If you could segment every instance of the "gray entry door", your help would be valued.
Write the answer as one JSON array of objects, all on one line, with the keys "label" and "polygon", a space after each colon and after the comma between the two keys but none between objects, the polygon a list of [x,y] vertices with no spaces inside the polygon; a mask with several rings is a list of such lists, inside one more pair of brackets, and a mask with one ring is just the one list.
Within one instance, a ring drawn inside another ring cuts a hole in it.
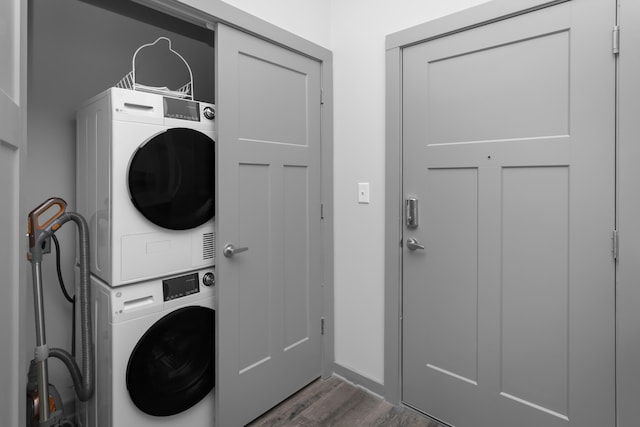
[{"label": "gray entry door", "polygon": [[[218,426],[229,427],[244,425],[319,376],[321,372],[321,306],[320,165],[321,81],[319,62],[220,24],[216,31],[218,120],[217,161],[217,267],[218,273],[217,348],[218,356],[216,389]],[[249,249],[226,258],[222,250],[229,244]]]},{"label": "gray entry door", "polygon": [[[615,0],[575,0],[531,11],[403,49],[403,196],[418,199],[419,227],[403,229],[403,402],[457,427],[615,426],[615,263],[612,256],[612,232],[614,228],[615,150],[615,57],[612,52],[611,33],[615,18]],[[408,249],[407,239],[414,239],[426,248]]]}]

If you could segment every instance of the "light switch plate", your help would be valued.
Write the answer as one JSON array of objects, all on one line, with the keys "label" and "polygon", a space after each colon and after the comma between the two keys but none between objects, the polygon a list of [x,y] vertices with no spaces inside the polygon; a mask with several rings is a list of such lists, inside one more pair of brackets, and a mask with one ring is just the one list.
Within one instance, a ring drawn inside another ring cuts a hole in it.
[{"label": "light switch plate", "polygon": [[358,203],[363,204],[368,204],[370,201],[370,192],[369,183],[358,183]]}]

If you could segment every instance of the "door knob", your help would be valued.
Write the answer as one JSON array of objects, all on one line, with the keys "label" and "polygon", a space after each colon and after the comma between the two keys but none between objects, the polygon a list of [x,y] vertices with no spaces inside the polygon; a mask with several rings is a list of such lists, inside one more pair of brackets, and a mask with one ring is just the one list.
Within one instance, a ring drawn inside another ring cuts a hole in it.
[{"label": "door knob", "polygon": [[224,247],[223,251],[223,254],[225,257],[230,258],[234,256],[235,254],[243,252],[248,250],[250,248],[246,247],[243,247],[237,248],[232,244],[228,244]]},{"label": "door knob", "polygon": [[419,243],[416,239],[411,238],[407,240],[406,244],[409,250],[414,251],[418,249],[423,250],[425,249],[425,246],[420,244]]}]

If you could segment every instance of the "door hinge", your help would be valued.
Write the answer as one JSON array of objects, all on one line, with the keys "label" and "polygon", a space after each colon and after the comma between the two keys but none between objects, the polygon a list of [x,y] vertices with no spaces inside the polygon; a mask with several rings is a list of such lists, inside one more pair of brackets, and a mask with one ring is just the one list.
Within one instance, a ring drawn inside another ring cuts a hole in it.
[{"label": "door hinge", "polygon": [[619,233],[617,230],[613,230],[612,235],[612,254],[614,261],[618,261],[619,249]]},{"label": "door hinge", "polygon": [[320,215],[320,219],[323,220],[324,218],[324,206],[325,205],[321,204]]},{"label": "door hinge", "polygon": [[324,103],[324,91],[325,90],[321,89],[320,94],[320,104],[323,105]]},{"label": "door hinge", "polygon": [[620,28],[618,25],[614,25],[616,26],[613,26],[612,37],[612,48],[613,54],[618,55],[620,52]]},{"label": "door hinge", "polygon": [[325,333],[325,318],[323,317],[321,317],[321,335],[324,335]]}]

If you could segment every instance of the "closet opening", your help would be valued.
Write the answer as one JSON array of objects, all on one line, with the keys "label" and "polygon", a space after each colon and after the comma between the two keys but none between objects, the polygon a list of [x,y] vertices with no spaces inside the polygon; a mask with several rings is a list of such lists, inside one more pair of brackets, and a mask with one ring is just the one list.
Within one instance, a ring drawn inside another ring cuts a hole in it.
[{"label": "closet opening", "polygon": [[[207,28],[166,14],[130,0],[28,0],[27,156],[27,177],[24,187],[25,206],[35,207],[48,197],[57,196],[67,201],[70,211],[76,211],[76,111],[84,102],[114,86],[132,70],[132,58],[138,48],[164,37],[171,41],[171,48],[182,56],[191,69],[193,101],[215,104],[214,79],[215,71],[214,32]],[[47,340],[54,346],[72,350],[72,305],[67,302],[59,289],[54,255],[43,260],[44,297],[46,313]],[[74,230],[70,227],[58,232],[61,256],[61,271],[67,290],[73,295],[76,253]],[[54,362],[49,364],[49,380],[59,390],[66,413],[75,413],[75,395],[71,379],[64,365]],[[172,68],[164,66],[162,58],[150,58],[146,68],[148,84],[162,87],[165,76],[171,78]],[[25,318],[31,323],[25,329],[29,335],[25,341],[28,355],[35,342],[33,303],[28,303]],[[26,302],[33,301],[32,289],[28,288]]]}]

